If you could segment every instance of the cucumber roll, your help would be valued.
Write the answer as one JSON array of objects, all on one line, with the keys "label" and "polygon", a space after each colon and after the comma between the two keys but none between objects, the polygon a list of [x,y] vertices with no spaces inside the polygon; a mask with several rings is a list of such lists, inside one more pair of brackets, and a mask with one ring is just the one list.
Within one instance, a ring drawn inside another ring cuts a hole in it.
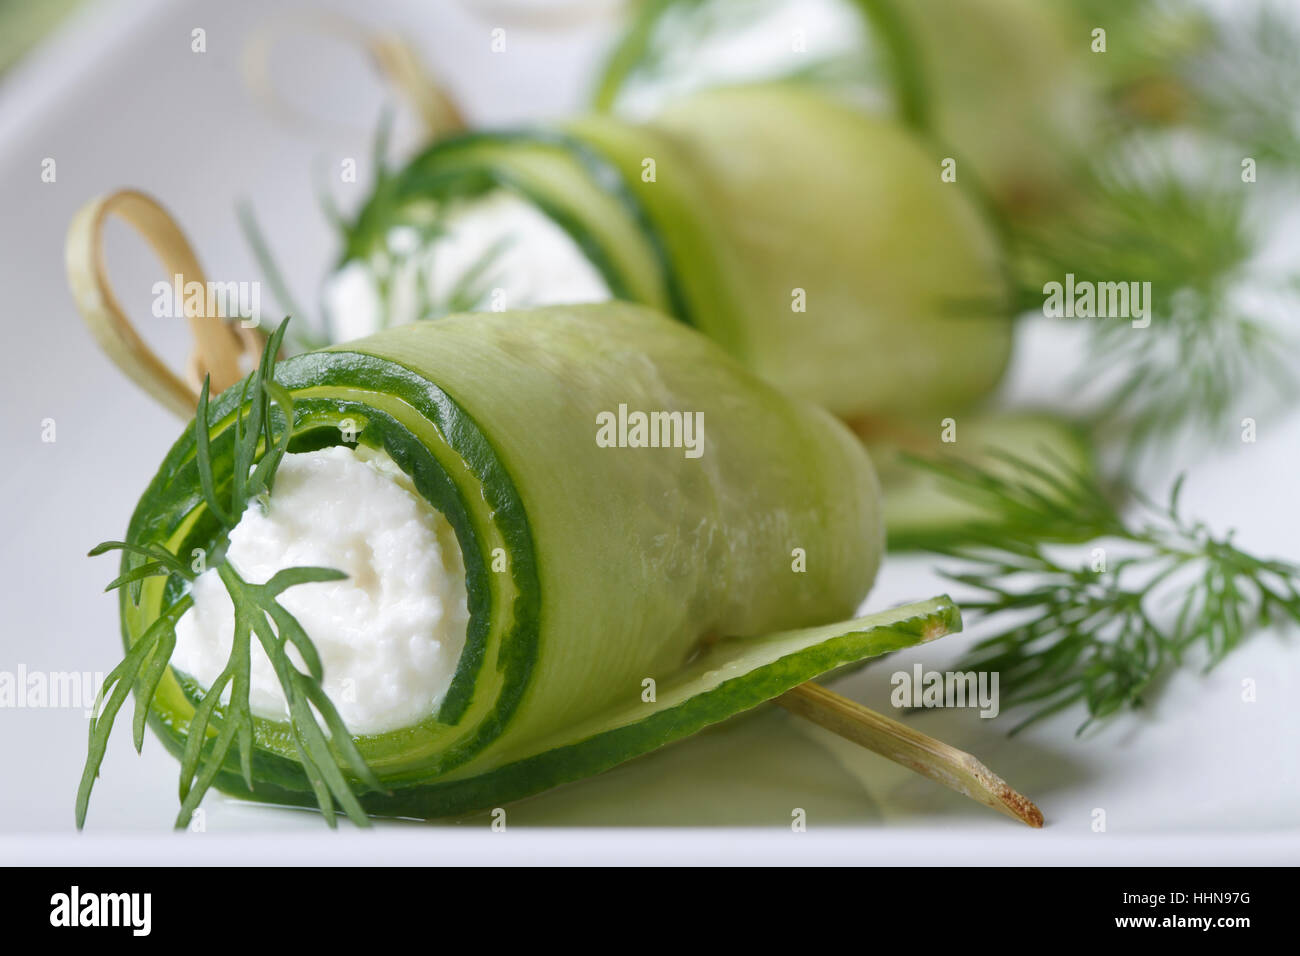
[{"label": "cucumber roll", "polygon": [[979,183],[1004,213],[1014,218],[1037,214],[1067,187],[1101,113],[1102,97],[1087,68],[1092,28],[1111,24],[1111,17],[1080,17],[1068,4],[1021,0],[644,0],[607,59],[594,99],[598,109],[637,119],[650,118],[676,100],[707,89],[780,80],[799,82],[872,112],[893,117],[925,132],[944,145],[945,153],[971,165],[962,174]]},{"label": "cucumber roll", "polygon": [[145,714],[169,750],[182,758],[182,826],[208,786],[250,799],[365,814],[434,817],[491,807],[613,766],[762,703],[832,669],[957,630],[958,612],[945,597],[853,620],[875,577],[883,542],[877,486],[869,457],[853,434],[820,407],[784,396],[696,332],[637,305],[605,304],[460,316],[398,328],[276,364],[277,332],[252,379],[200,404],[197,420],[167,455],[130,521],[123,549],[121,616],[127,659],[108,679],[105,712],[97,720],[77,811],[82,819],[112,718],[135,687],[138,747]]},{"label": "cucumber roll", "polygon": [[438,143],[381,183],[348,232],[344,257],[326,287],[326,312],[333,341],[462,309],[491,309],[621,299],[652,306],[703,332],[772,384],[848,419],[905,412],[950,414],[981,399],[999,382],[1010,350],[1008,293],[997,236],[961,187],[942,181],[939,161],[901,125],[864,115],[806,88],[778,85],[707,92],[679,102],[646,124],[593,115],[547,131],[472,134]]}]

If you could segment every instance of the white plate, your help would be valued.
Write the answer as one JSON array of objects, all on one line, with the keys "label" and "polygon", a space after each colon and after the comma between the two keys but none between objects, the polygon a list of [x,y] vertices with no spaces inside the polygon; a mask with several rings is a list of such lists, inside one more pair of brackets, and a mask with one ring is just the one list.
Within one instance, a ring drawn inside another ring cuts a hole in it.
[{"label": "white plate", "polygon": [[[204,804],[206,832],[181,841],[159,838],[174,816],[176,764],[151,737],[137,759],[119,727],[92,804],[87,835],[72,836],[73,799],[84,753],[86,724],[80,709],[0,709],[0,860],[265,861],[793,861],[913,863],[1300,861],[1300,652],[1294,637],[1261,633],[1207,677],[1190,670],[1174,677],[1148,709],[1077,739],[1078,714],[1067,714],[1015,738],[969,711],[938,711],[914,718],[918,727],[970,750],[1040,803],[1049,825],[1035,833],[776,710],[733,722],[606,774],[511,806],[504,839],[480,816],[450,824],[381,824],[379,835],[329,836],[312,813],[256,807],[213,794]],[[247,36],[275,5],[252,1],[169,3],[135,0],[91,8],[0,86],[0,287],[5,291],[4,348],[0,350],[0,440],[6,541],[0,571],[5,623],[0,670],[107,671],[118,659],[115,599],[100,593],[114,562],[82,557],[90,544],[120,535],[136,499],[181,427],[128,383],[95,348],[72,307],[63,272],[62,242],[70,217],[92,194],[130,184],[151,192],[177,213],[213,278],[259,278],[235,225],[235,200],[251,198],[300,298],[314,303],[317,283],[337,249],[316,209],[311,171],[357,158],[363,183],[330,185],[346,209],[365,196],[370,133],[384,91],[355,54],[338,44],[286,43],[277,54],[277,72],[301,101],[328,108],[339,127],[295,127],[271,121],[242,84],[238,61]],[[608,25],[561,34],[510,30],[507,55],[489,52],[490,27],[451,4],[371,2],[365,16],[401,29],[451,82],[474,120],[495,123],[562,114],[580,103]],[[1195,464],[1184,499],[1188,511],[1240,529],[1240,542],[1263,553],[1296,556],[1300,517],[1294,496],[1300,417],[1271,420],[1262,410],[1241,410],[1259,417],[1259,443],[1170,457],[1148,490],[1159,498],[1172,472]],[[838,689],[876,707],[887,707],[889,673],[918,661],[942,669],[971,641],[965,634],[907,653],[845,681]],[[1036,329],[1021,342],[1012,392],[1045,395],[1054,383],[1053,359],[1075,346],[1070,338]],[[926,559],[890,560],[868,604],[874,609],[929,595],[944,587]],[[123,239],[109,264],[132,314],[145,314],[157,267],[134,239]],[[185,335],[175,323],[153,332],[178,360]],[[793,809],[806,810],[808,833],[791,833]],[[39,179],[44,157],[57,160],[57,182]],[[194,28],[206,30],[207,53],[190,52]],[[56,442],[41,442],[43,419],[56,421]],[[1257,702],[1242,701],[1244,679],[1256,681]],[[1106,811],[1106,833],[1092,830],[1097,809]],[[402,128],[398,149],[415,141],[412,129]]]}]

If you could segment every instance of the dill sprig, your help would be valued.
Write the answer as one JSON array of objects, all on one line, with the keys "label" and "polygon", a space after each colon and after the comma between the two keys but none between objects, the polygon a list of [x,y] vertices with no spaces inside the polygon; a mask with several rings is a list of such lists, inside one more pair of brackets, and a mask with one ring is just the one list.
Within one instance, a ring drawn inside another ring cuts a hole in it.
[{"label": "dill sprig", "polygon": [[1231,16],[1221,18],[1201,54],[1190,58],[1182,72],[1194,101],[1195,121],[1263,163],[1273,163],[1294,173],[1300,168],[1300,119],[1294,106],[1300,99],[1300,63],[1295,52],[1300,48],[1300,20],[1294,11],[1266,1],[1245,12],[1234,10]]},{"label": "dill sprig", "polygon": [[[1086,354],[1071,389],[1096,398],[1095,416],[1101,435],[1114,440],[1130,460],[1156,444],[1190,433],[1230,436],[1233,412],[1245,395],[1270,403],[1294,398],[1294,372],[1278,357],[1294,351],[1294,342],[1262,313],[1274,303],[1294,306],[1297,275],[1263,276],[1260,262],[1265,234],[1253,213],[1263,205],[1250,202],[1257,189],[1292,182],[1275,174],[1300,170],[1300,123],[1294,105],[1300,95],[1300,66],[1294,53],[1300,40],[1300,21],[1280,4],[1255,3],[1224,16],[1172,0],[1071,0],[1087,25],[1107,27],[1112,44],[1105,56],[1090,58],[1118,99],[1110,141],[1082,169],[1078,191],[1060,218],[1016,229],[1012,237],[1022,281],[1021,306],[1036,312],[1043,302],[1042,283],[1074,274],[1079,282],[1151,282],[1151,326],[1134,329],[1126,318],[1089,319]],[[1240,168],[1247,156],[1259,163],[1260,186],[1243,183]]]},{"label": "dill sprig", "polygon": [[[1230,418],[1243,396],[1256,395],[1271,402],[1293,396],[1293,375],[1280,356],[1288,354],[1288,342],[1262,311],[1272,302],[1286,303],[1300,291],[1294,276],[1269,277],[1254,266],[1263,240],[1247,205],[1247,187],[1178,170],[1156,150],[1138,145],[1129,156],[1092,171],[1082,188],[1084,198],[1064,220],[1020,230],[1014,238],[1022,280],[1021,307],[1041,312],[1046,281],[1060,283],[1073,274],[1076,284],[1149,283],[1147,326],[1135,328],[1131,316],[1066,319],[1087,325],[1086,351],[1070,385],[1072,393],[1096,398],[1092,413],[1100,434],[1114,438],[1127,457],[1188,432],[1229,436]],[[1241,295],[1248,284],[1253,296]]]},{"label": "dill sprig", "polygon": [[301,318],[295,325],[291,339],[293,348],[303,351],[318,349],[328,344],[323,335],[301,320],[307,313],[297,302],[260,225],[250,202],[242,201],[236,207],[238,224],[246,242],[280,307],[288,314]]},{"label": "dill sprig", "polygon": [[1010,520],[972,531],[965,543],[931,549],[961,563],[944,574],[975,593],[960,606],[994,628],[960,665],[963,670],[998,671],[1006,708],[1024,707],[1030,715],[1011,731],[1081,703],[1088,715],[1078,731],[1125,708],[1140,706],[1153,681],[1198,656],[1208,672],[1251,633],[1276,622],[1300,623],[1300,564],[1255,557],[1233,544],[1233,532],[1218,536],[1203,522],[1185,517],[1178,507],[1183,478],[1177,480],[1164,507],[1132,494],[1138,513],[1127,519],[1096,484],[1058,460],[1048,467],[1009,454],[996,456],[1013,467],[995,472],[967,462],[917,461],[940,477],[942,486],[954,496],[992,506]]},{"label": "dill sprig", "polygon": [[[260,586],[244,580],[227,559],[214,565],[234,605],[234,631],[228,665],[198,698],[182,755],[179,791],[181,806],[175,826],[184,829],[235,748],[244,782],[252,790],[253,717],[250,706],[251,642],[254,634],[271,662],[288,703],[290,728],[302,766],[328,824],[335,827],[336,804],[360,827],[370,823],[340,763],[370,789],[383,790],[321,685],[323,674],[319,654],[298,621],[277,599],[290,586],[346,578],[342,572],[329,568],[301,567],[282,570]],[[128,596],[138,606],[143,580],[160,576],[178,584],[182,595],[167,605],[106,678],[90,724],[88,752],[76,802],[76,825],[81,828],[117,713],[133,689],[136,700],[133,724],[134,746],[140,753],[148,712],[175,650],[177,621],[194,604],[189,589],[195,577],[191,567],[161,545],[108,541],[90,550],[91,557],[116,550],[135,556],[140,562],[112,581],[105,590],[129,587]],[[228,504],[219,501],[212,470],[208,410],[209,384],[204,382],[195,419],[196,461],[204,502],[228,534],[251,502],[268,496],[291,437],[294,400],[274,379],[275,364],[288,324],[287,318],[267,340],[258,369],[244,382],[234,424],[234,465]],[[271,403],[278,407],[285,425],[277,438],[272,418]],[[304,673],[289,659],[289,645],[296,649],[307,669]],[[318,713],[329,733],[317,722]]]},{"label": "dill sprig", "polygon": [[1180,76],[1190,63],[1213,43],[1215,26],[1210,16],[1197,5],[1181,0],[1068,0],[1076,15],[1072,22],[1089,30],[1104,28],[1109,38],[1105,55],[1090,55],[1085,62],[1096,77],[1098,88],[1109,95],[1117,113],[1113,118],[1126,125],[1158,125],[1183,119],[1191,104],[1192,94]]}]

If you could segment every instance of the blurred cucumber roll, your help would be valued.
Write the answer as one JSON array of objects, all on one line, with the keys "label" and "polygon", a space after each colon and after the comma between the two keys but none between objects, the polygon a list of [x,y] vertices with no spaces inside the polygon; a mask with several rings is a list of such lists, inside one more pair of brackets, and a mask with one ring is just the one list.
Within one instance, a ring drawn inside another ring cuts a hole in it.
[{"label": "blurred cucumber roll", "polygon": [[925,131],[964,165],[967,178],[979,183],[1003,212],[1013,218],[1034,213],[1067,186],[1100,112],[1099,85],[1089,77],[1090,25],[1070,4],[1022,0],[649,0],[640,4],[608,59],[594,98],[598,108],[637,119],[652,117],[674,101],[703,89],[780,80],[800,82],[879,114],[893,117]]},{"label": "blurred cucumber roll", "polygon": [[380,184],[347,233],[346,251],[324,290],[330,338],[337,341],[454,312],[621,299],[652,306],[705,333],[767,381],[848,419],[894,413],[953,412],[987,395],[1000,380],[1011,345],[1008,294],[997,236],[965,189],[941,178],[941,167],[925,143],[897,123],[866,115],[804,86],[777,84],[710,91],[678,101],[645,123],[602,114],[532,131],[475,133],[437,143]]}]

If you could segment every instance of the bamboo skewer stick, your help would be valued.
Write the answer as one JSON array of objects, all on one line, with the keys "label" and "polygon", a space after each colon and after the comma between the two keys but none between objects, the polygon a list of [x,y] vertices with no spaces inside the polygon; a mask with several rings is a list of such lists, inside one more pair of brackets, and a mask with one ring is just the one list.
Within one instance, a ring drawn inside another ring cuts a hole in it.
[{"label": "bamboo skewer stick", "polygon": [[214,394],[241,380],[245,373],[240,359],[255,359],[261,353],[262,339],[257,331],[215,315],[183,306],[195,345],[184,379],[172,371],[145,342],[125,313],[109,282],[103,247],[103,231],[109,217],[116,215],[136,229],[145,239],[164,266],[168,280],[180,275],[182,287],[193,281],[206,288],[206,277],[185,235],[164,207],[152,198],[135,190],[122,190],[93,199],[79,210],[70,225],[65,248],[67,275],[78,309],[104,352],[135,382],[163,405],[183,418],[192,418],[203,376],[210,375]]},{"label": "bamboo skewer stick", "polygon": [[390,34],[381,34],[370,37],[369,50],[380,70],[420,117],[429,139],[434,140],[466,129],[467,125],[462,112],[445,86],[436,80],[412,47],[401,38]]},{"label": "bamboo skewer stick", "polygon": [[1035,828],[1043,827],[1043,814],[1033,802],[1015,790],[972,755],[871,710],[820,685],[810,682],[798,686],[777,699],[777,703],[789,711],[940,784]]},{"label": "bamboo skewer stick", "polygon": [[297,33],[328,37],[356,47],[368,56],[384,81],[418,117],[430,141],[465,130],[466,123],[460,108],[446,87],[428,67],[423,59],[403,37],[391,31],[376,32],[344,15],[313,10],[279,14],[260,23],[245,45],[242,66],[246,86],[272,117],[302,127],[335,126],[322,118],[313,116],[281,95],[271,76],[274,47],[281,37]]}]

